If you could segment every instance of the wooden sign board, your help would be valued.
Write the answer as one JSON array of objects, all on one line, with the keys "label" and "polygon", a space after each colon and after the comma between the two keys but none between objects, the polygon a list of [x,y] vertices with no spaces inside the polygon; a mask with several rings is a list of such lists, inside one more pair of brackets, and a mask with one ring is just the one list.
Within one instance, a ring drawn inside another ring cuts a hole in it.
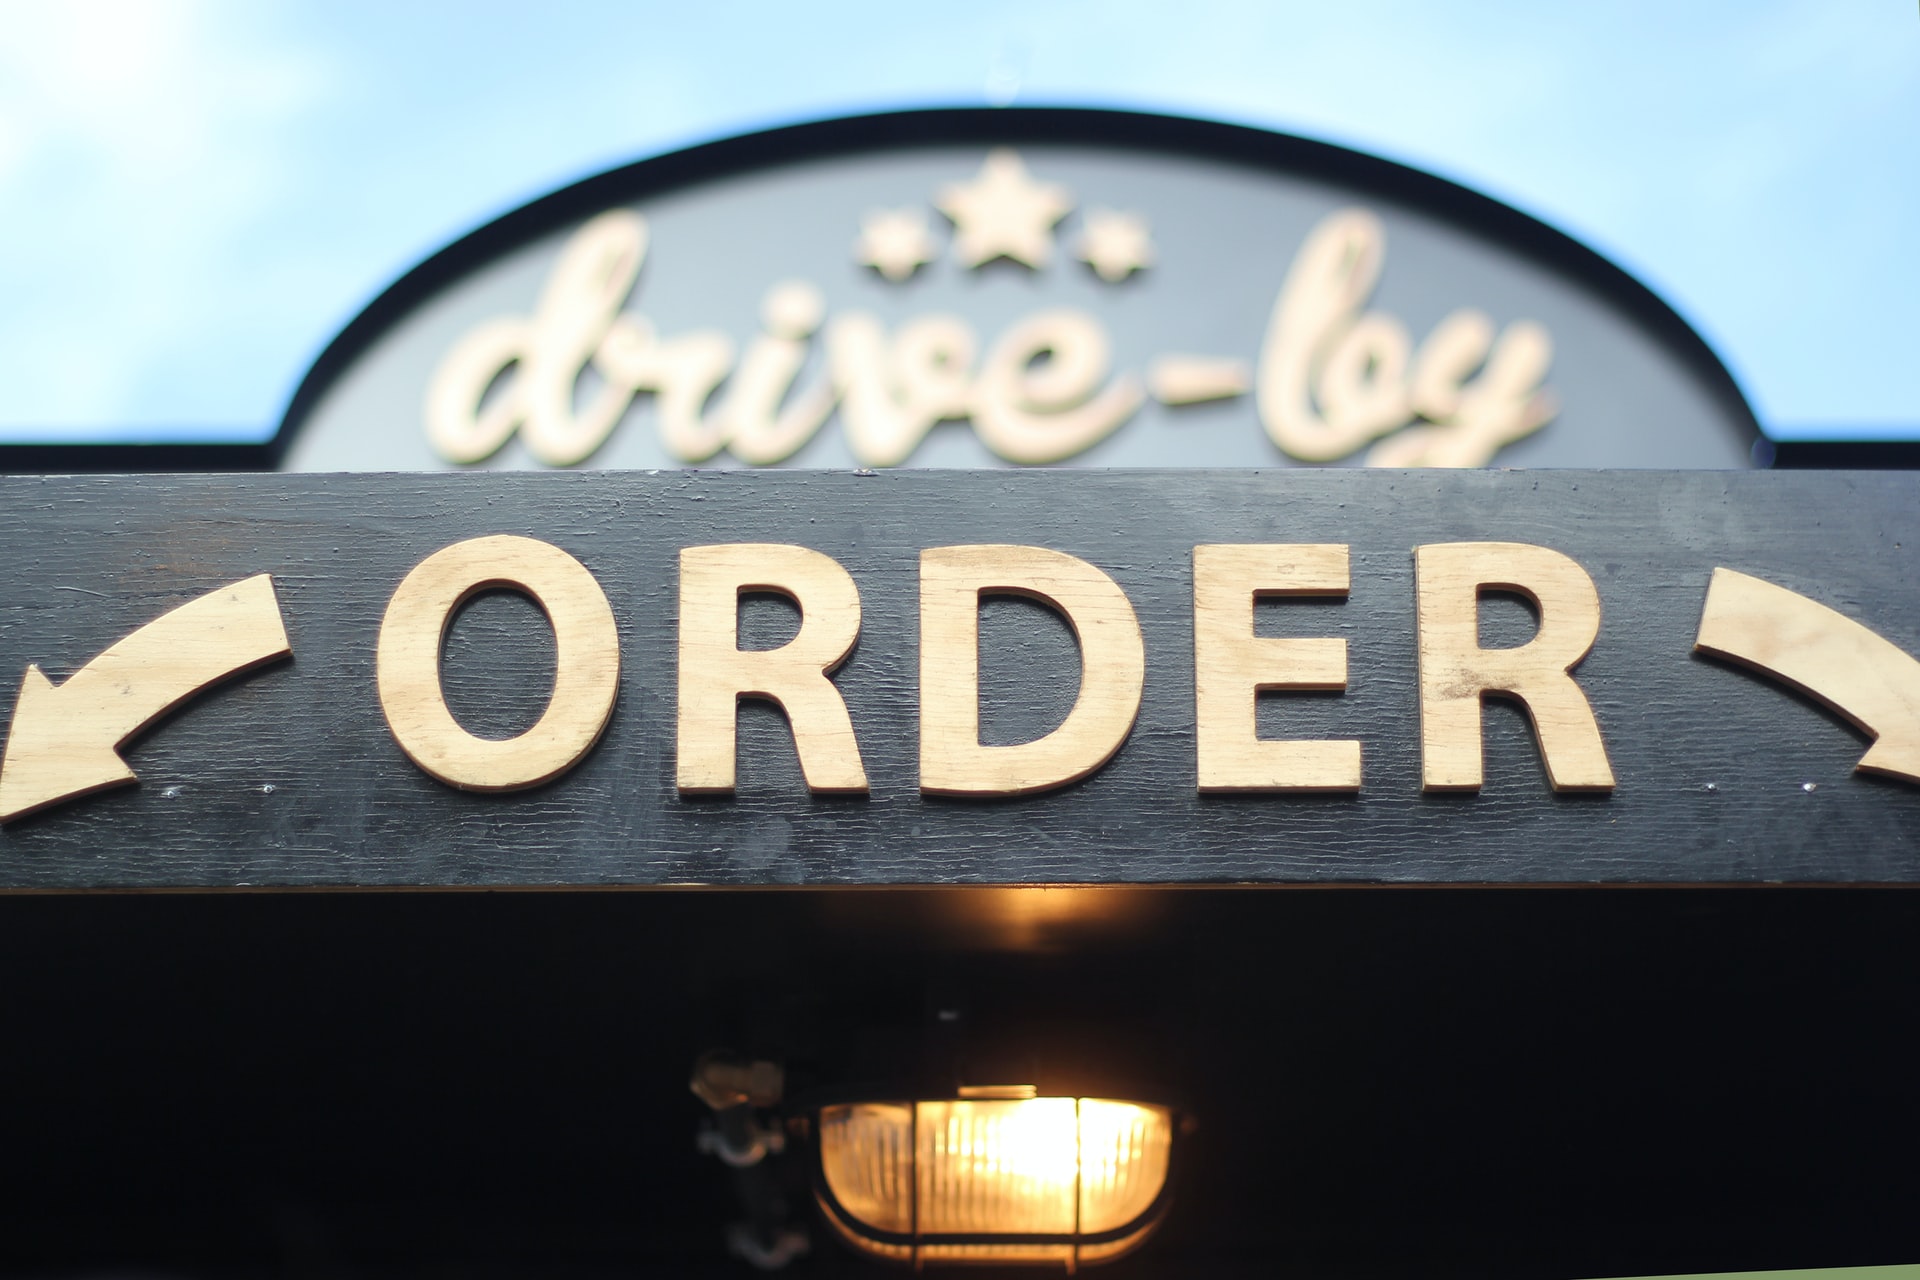
[{"label": "wooden sign board", "polygon": [[559,474],[0,478],[0,675],[17,689],[0,772],[0,884],[11,889],[1164,883],[1920,883],[1920,479],[1897,473],[1295,471]]}]

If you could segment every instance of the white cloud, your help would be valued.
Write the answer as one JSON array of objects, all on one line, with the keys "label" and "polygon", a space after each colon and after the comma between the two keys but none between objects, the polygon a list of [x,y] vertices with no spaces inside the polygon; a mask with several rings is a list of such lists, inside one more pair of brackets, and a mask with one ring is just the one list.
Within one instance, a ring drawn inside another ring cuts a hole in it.
[{"label": "white cloud", "polygon": [[1903,354],[1920,259],[1907,245],[1920,208],[1914,132],[1920,117],[1920,24],[1911,8],[1867,0],[1623,0],[1606,6],[1537,4],[1537,0],[1285,2],[1278,0],[973,0],[962,6],[904,6],[893,0],[671,6],[600,0],[532,5],[504,0],[0,0],[0,424],[236,424],[264,429],[327,334],[396,274],[452,236],[556,184],[665,145],[765,122],[906,104],[983,101],[993,67],[1018,70],[1021,102],[1092,102],[1208,114],[1320,136],[1437,170],[1536,212],[1618,258],[1681,303],[1750,375],[1763,406],[1793,419],[1919,417]]},{"label": "white cloud", "polygon": [[19,371],[6,390],[6,420],[35,426],[114,425],[153,420],[139,393],[158,366],[188,357],[216,326],[208,313],[233,274],[233,239],[272,209],[288,157],[281,134],[316,98],[325,82],[317,65],[251,30],[248,13],[194,0],[81,0],[62,4],[0,3],[0,213],[10,241],[0,255],[0,358]]}]

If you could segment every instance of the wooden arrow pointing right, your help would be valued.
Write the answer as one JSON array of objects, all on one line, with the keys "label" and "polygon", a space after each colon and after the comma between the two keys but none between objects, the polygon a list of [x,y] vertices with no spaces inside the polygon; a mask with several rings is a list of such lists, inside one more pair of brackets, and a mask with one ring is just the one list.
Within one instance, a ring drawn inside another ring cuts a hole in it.
[{"label": "wooden arrow pointing right", "polygon": [[1694,650],[1744,665],[1809,695],[1875,739],[1856,769],[1920,785],[1920,661],[1866,626],[1803,595],[1721,566],[1713,573]]},{"label": "wooden arrow pointing right", "polygon": [[56,688],[35,664],[26,668],[0,764],[0,822],[6,822],[66,800],[138,780],[117,752],[120,746],[175,705],[212,684],[291,653],[270,575],[262,574],[210,592],[159,617],[113,645]]}]

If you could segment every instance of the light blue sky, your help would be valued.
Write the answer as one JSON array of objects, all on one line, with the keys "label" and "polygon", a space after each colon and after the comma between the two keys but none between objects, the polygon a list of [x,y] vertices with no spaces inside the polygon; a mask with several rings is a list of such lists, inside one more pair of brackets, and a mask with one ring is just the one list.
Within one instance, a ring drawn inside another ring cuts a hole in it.
[{"label": "light blue sky", "polygon": [[1168,0],[704,3],[178,0],[0,2],[0,438],[257,438],[269,432],[310,358],[371,297],[421,256],[516,204],[590,172],[690,142],[798,119],[919,104],[1115,104],[1260,124],[1384,154],[1480,188],[1560,226],[1636,272],[1704,331],[1777,435],[1920,433],[1920,11],[1912,0],[1613,0],[1601,5],[1412,0]]}]

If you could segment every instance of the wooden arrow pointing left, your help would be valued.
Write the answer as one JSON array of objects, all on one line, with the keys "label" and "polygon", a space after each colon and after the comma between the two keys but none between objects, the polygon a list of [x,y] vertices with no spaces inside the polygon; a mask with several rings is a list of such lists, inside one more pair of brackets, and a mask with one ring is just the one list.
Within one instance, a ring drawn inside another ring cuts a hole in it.
[{"label": "wooden arrow pointing left", "polygon": [[161,616],[105,650],[57,688],[35,664],[26,668],[0,764],[0,824],[89,793],[137,781],[117,749],[174,706],[211,685],[291,653],[271,577],[264,573],[216,590]]}]

